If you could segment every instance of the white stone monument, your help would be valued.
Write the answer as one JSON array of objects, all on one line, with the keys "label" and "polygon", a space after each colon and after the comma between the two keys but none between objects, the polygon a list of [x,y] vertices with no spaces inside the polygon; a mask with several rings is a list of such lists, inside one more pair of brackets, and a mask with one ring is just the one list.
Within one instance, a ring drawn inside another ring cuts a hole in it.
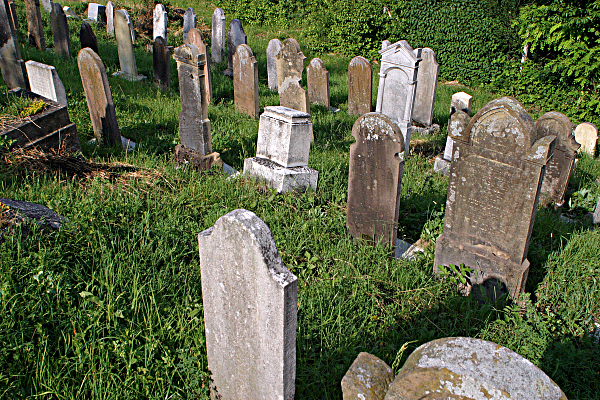
[{"label": "white stone monument", "polygon": [[31,91],[56,102],[62,105],[67,105],[67,100],[65,88],[57,73],[56,69],[52,66],[30,60],[25,63]]}]

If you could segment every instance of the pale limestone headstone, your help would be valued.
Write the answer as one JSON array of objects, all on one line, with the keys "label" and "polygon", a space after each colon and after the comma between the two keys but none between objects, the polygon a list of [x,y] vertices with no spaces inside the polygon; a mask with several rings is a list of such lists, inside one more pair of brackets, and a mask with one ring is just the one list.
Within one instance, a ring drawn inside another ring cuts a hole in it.
[{"label": "pale limestone headstone", "polygon": [[588,154],[591,157],[595,157],[598,138],[598,131],[597,127],[593,124],[588,122],[584,122],[576,127],[574,135],[576,140],[581,146],[579,152]]},{"label": "pale limestone headstone", "polygon": [[197,22],[197,18],[195,12],[193,8],[189,7],[190,8],[187,8],[184,15],[183,26],[183,40],[185,44],[187,37],[189,30],[196,27]]},{"label": "pale limestone headstone", "polygon": [[348,71],[348,80],[349,84],[348,97],[348,113],[351,115],[356,115],[360,116],[365,114],[371,112],[372,100],[372,66],[366,58],[360,56],[356,56],[350,61]]},{"label": "pale limestone headstone", "polygon": [[294,190],[304,190],[309,187],[316,191],[319,172],[308,167],[310,144],[312,133],[312,125],[309,114],[281,106],[266,107],[260,118],[256,157],[246,159],[244,163],[244,174],[262,179],[268,184],[279,192],[286,192]]},{"label": "pale limestone headstone", "polygon": [[229,28],[227,32],[227,46],[228,68],[222,73],[225,75],[231,77],[233,73],[233,68],[232,64],[233,60],[233,55],[235,54],[237,47],[241,44],[247,44],[247,36],[244,31],[240,19],[234,19],[230,21]]},{"label": "pale limestone headstone", "polygon": [[210,61],[208,55],[208,49],[202,38],[201,33],[195,28],[193,28],[188,32],[187,41],[185,42],[196,45],[201,54],[205,54],[206,62],[204,66],[204,76],[206,95],[206,99],[208,103],[212,103],[212,85],[211,76]]},{"label": "pale limestone headstone", "polygon": [[92,125],[97,141],[103,143],[110,145],[120,143],[121,139],[120,131],[117,123],[116,114],[107,75],[103,62],[95,52],[89,48],[84,48],[78,53],[77,61],[90,115]]},{"label": "pale limestone headstone", "polygon": [[318,58],[313,58],[307,68],[307,86],[309,99],[311,103],[321,104],[327,108],[331,107],[330,106],[329,75],[329,74],[322,60]]},{"label": "pale limestone headstone", "polygon": [[16,35],[9,18],[9,10],[6,9],[6,3],[0,0],[0,67],[4,82],[9,89],[20,88],[28,89],[28,83],[24,61],[21,58],[20,50]]},{"label": "pale limestone headstone", "polygon": [[161,4],[157,4],[154,9],[153,14],[153,40],[160,36],[167,42],[167,26],[168,22],[167,13],[165,7]]},{"label": "pale limestone headstone", "polygon": [[375,356],[365,352],[361,352],[354,361],[344,376],[341,382],[343,396],[343,400],[382,400],[386,394],[390,385],[393,381],[395,377],[393,370],[383,361]]},{"label": "pale limestone headstone", "polygon": [[255,118],[259,116],[259,99],[258,76],[258,65],[251,49],[246,43],[239,45],[233,58],[233,70],[234,98],[235,110]]},{"label": "pale limestone headstone", "polygon": [[67,105],[67,98],[65,88],[57,73],[56,69],[52,66],[31,60],[26,62],[27,75],[29,80],[30,90],[35,93],[54,101],[62,105]]},{"label": "pale limestone headstone", "polygon": [[268,82],[269,90],[274,91],[278,91],[277,68],[276,57],[280,50],[283,44],[278,38],[270,40],[266,50]]},{"label": "pale limestone headstone", "polygon": [[276,56],[277,64],[278,91],[280,99],[280,105],[286,107],[307,113],[310,113],[309,99],[307,93],[301,85],[302,75],[304,68],[304,61],[306,58],[302,52],[297,41],[292,38],[288,38],[283,43],[281,50]]},{"label": "pale limestone headstone", "polygon": [[394,247],[396,242],[400,202],[401,185],[403,172],[405,147],[401,130],[395,121],[389,116],[379,113],[368,113],[357,119],[352,130],[352,134],[356,141],[350,147],[350,155],[347,212],[347,226],[351,235],[355,240],[364,239],[374,244]]},{"label": "pale limestone headstone", "polygon": [[89,3],[88,6],[88,19],[89,19],[95,22],[106,22],[106,7],[103,5],[96,3]]},{"label": "pale limestone headstone", "polygon": [[114,8],[113,4],[110,0],[106,6],[106,26],[107,34],[111,35],[112,37],[114,34]]},{"label": "pale limestone headstone", "polygon": [[50,13],[52,10],[52,4],[53,4],[52,0],[41,0],[42,6],[44,10],[48,13]]},{"label": "pale limestone headstone", "polygon": [[44,31],[41,15],[40,5],[39,0],[25,0],[27,22],[28,32],[28,37],[29,43],[36,47],[38,49],[44,51],[46,50]]},{"label": "pale limestone headstone", "polygon": [[438,76],[439,65],[436,60],[435,54],[433,50],[429,48],[423,48],[421,52],[422,61],[418,64],[417,87],[415,97],[414,109],[412,119],[417,123],[427,127],[432,125],[433,121],[433,115]]},{"label": "pale limestone headstone", "polygon": [[159,36],[154,39],[153,48],[153,79],[154,85],[162,91],[167,91],[170,86],[170,66],[171,54],[170,49],[167,45],[166,40],[161,36]]},{"label": "pale limestone headstone", "polygon": [[210,386],[211,398],[226,400],[255,399],[270,400],[276,399],[289,400],[294,399],[295,387],[297,308],[297,278],[285,267],[277,250],[272,233],[264,222],[253,213],[242,208],[231,212],[218,219],[214,226],[199,234],[199,250],[208,368],[211,373]]},{"label": "pale limestone headstone", "polygon": [[54,52],[63,58],[68,59],[71,57],[70,37],[67,19],[62,6],[58,3],[53,3],[53,8],[50,16],[53,35],[54,47]]},{"label": "pale limestone headstone", "polygon": [[406,156],[410,150],[410,140],[412,129],[412,117],[417,80],[418,64],[421,60],[420,55],[421,49],[413,49],[406,41],[402,40],[386,47],[380,51],[381,59],[380,76],[376,111],[391,117],[401,129],[404,139]]},{"label": "pale limestone headstone", "polygon": [[546,136],[536,141],[533,121],[519,102],[513,98],[505,97],[490,102],[473,117],[465,132],[449,133],[454,141],[443,234],[437,239],[434,262],[434,271],[439,272],[439,266],[464,265],[475,270],[470,276],[470,282],[464,290],[465,294],[472,292],[477,296],[497,296],[508,292],[514,299],[524,290],[529,268],[527,254],[544,170],[552,154],[556,136]]},{"label": "pale limestone headstone", "polygon": [[212,18],[211,59],[215,63],[220,63],[223,59],[225,55],[226,24],[225,14],[221,8],[216,8],[213,13]]},{"label": "pale limestone headstone", "polygon": [[133,44],[131,36],[131,28],[130,21],[128,17],[128,13],[124,10],[118,10],[114,12],[115,35],[117,46],[120,66],[121,70],[112,74],[114,75],[130,81],[138,81],[146,78],[142,75],[138,75],[136,61]]}]

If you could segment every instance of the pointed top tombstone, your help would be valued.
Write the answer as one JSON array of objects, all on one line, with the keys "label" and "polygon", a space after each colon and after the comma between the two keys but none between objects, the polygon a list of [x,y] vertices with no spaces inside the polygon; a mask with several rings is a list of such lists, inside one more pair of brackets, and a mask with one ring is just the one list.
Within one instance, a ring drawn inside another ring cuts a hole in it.
[{"label": "pointed top tombstone", "polygon": [[112,2],[108,0],[106,7],[106,26],[107,34],[111,35],[112,37],[114,34],[114,7]]},{"label": "pointed top tombstone", "polygon": [[185,44],[188,34],[189,30],[193,28],[196,28],[197,18],[195,12],[193,8],[189,7],[190,8],[187,8],[184,15],[183,28],[183,40]]},{"label": "pointed top tombstone", "polygon": [[201,53],[205,54],[205,58],[206,62],[203,69],[205,85],[206,97],[207,102],[210,103],[212,102],[212,83],[211,76],[210,61],[208,57],[208,49],[202,38],[201,34],[196,28],[192,28],[188,33],[187,39],[187,43],[194,44],[198,49]]},{"label": "pointed top tombstone", "polygon": [[283,43],[283,47],[277,55],[277,67],[278,89],[280,100],[280,105],[289,108],[307,113],[310,113],[309,99],[307,93],[301,85],[302,75],[304,68],[304,61],[306,58],[300,49],[298,42],[292,38],[288,38]]},{"label": "pointed top tombstone", "polygon": [[360,56],[356,56],[350,61],[348,71],[348,80],[349,84],[348,97],[348,113],[351,115],[362,115],[371,112],[372,100],[372,66],[366,58]]},{"label": "pointed top tombstone", "polygon": [[433,121],[433,115],[437,85],[439,65],[436,60],[434,51],[429,48],[422,48],[421,55],[422,60],[418,65],[417,85],[414,104],[414,109],[412,119],[417,123],[427,127],[432,125]]},{"label": "pointed top tombstone", "polygon": [[225,17],[224,12],[221,8],[216,8],[213,13],[212,20],[212,29],[211,52],[211,60],[215,63],[219,63],[223,60],[225,53],[226,25],[226,21]]},{"label": "pointed top tombstone", "polygon": [[41,63],[31,60],[25,62],[31,91],[65,106],[67,105],[67,98],[65,88],[57,73],[56,69],[52,66]]},{"label": "pointed top tombstone", "polygon": [[55,53],[63,58],[68,59],[71,57],[71,52],[69,31],[67,19],[62,6],[58,3],[53,3],[53,8],[51,14],[51,21],[53,36]]},{"label": "pointed top tombstone", "polygon": [[81,26],[79,35],[80,37],[81,48],[89,47],[93,50],[98,54],[98,47],[96,35],[94,33],[92,28],[88,22],[83,22]]},{"label": "pointed top tombstone", "polygon": [[5,1],[0,1],[0,64],[3,80],[10,90],[17,87],[28,88],[28,81],[26,77],[25,65],[21,57],[19,46],[15,33],[9,20],[8,12]]},{"label": "pointed top tombstone", "polygon": [[322,60],[318,58],[313,58],[307,68],[307,82],[308,94],[310,102],[320,104],[327,108],[331,107],[330,106],[329,75],[329,74]]},{"label": "pointed top tombstone", "polygon": [[44,32],[42,20],[41,16],[40,5],[39,0],[25,0],[27,21],[29,43],[36,47],[39,50],[46,51]]},{"label": "pointed top tombstone", "polygon": [[157,4],[154,9],[153,14],[153,40],[160,36],[167,42],[167,26],[168,22],[166,8],[161,4]]},{"label": "pointed top tombstone", "polygon": [[227,45],[228,67],[223,73],[227,76],[232,76],[233,70],[232,71],[233,65],[233,55],[235,54],[237,47],[241,44],[247,44],[247,36],[244,31],[241,21],[238,19],[231,20],[227,34]]},{"label": "pointed top tombstone", "polygon": [[280,51],[282,46],[282,42],[278,39],[270,40],[266,51],[267,59],[268,87],[272,91],[277,91],[278,87],[277,72],[276,60],[276,56]]},{"label": "pointed top tombstone", "polygon": [[258,66],[257,62],[250,47],[246,44],[240,44],[236,52],[233,57],[234,102],[236,111],[247,114],[255,119],[259,114]]}]

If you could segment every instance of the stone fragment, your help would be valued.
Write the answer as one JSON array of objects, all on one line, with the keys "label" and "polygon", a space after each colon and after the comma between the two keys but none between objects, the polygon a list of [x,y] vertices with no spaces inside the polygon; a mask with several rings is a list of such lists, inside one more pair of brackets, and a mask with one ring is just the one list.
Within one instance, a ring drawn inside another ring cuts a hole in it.
[{"label": "stone fragment", "polygon": [[390,385],[394,380],[395,376],[393,370],[383,361],[375,356],[361,351],[343,378],[341,383],[343,395],[343,400],[383,400],[387,392]]},{"label": "stone fragment", "polygon": [[89,23],[84,21],[81,26],[79,35],[80,37],[81,48],[89,47],[98,54],[99,53],[96,35],[94,33],[92,28]]},{"label": "stone fragment", "polygon": [[114,36],[114,9],[113,2],[109,1],[106,6],[106,21],[107,19],[106,26],[107,34],[111,35],[109,36]]},{"label": "stone fragment", "polygon": [[473,97],[465,92],[457,92],[452,95],[451,102],[451,108],[450,113],[452,114],[454,110],[460,110],[466,113],[471,117],[472,101]]},{"label": "stone fragment", "polygon": [[320,104],[329,109],[330,107],[329,74],[322,60],[318,58],[313,58],[307,68],[307,80],[308,96],[311,103]]},{"label": "stone fragment", "polygon": [[0,68],[4,82],[10,89],[19,88],[28,88],[28,81],[26,77],[25,65],[21,57],[20,50],[16,35],[9,17],[10,12],[7,8],[7,3],[0,1]]},{"label": "stone fragment", "polygon": [[302,75],[304,68],[304,61],[306,58],[300,49],[298,42],[292,38],[288,38],[283,43],[281,50],[276,56],[277,64],[278,89],[281,106],[308,113],[310,113],[309,99],[307,93],[301,85]]},{"label": "stone fragment", "polygon": [[395,246],[397,234],[401,186],[404,162],[405,146],[400,128],[390,117],[380,113],[368,113],[357,119],[352,130],[352,135],[357,141],[350,146],[350,156],[347,213],[347,226],[351,235],[355,240],[364,239],[374,244],[380,244],[391,247]]},{"label": "stone fragment", "polygon": [[41,0],[42,6],[44,10],[48,13],[50,13],[52,10],[53,4],[52,0]]},{"label": "stone fragment", "polygon": [[29,43],[34,46],[39,50],[45,51],[46,49],[44,33],[39,0],[25,0],[28,34]]},{"label": "stone fragment", "polygon": [[269,90],[273,91],[277,91],[278,89],[277,70],[276,57],[280,50],[282,46],[282,42],[278,39],[270,40],[266,50],[267,66],[268,82]]},{"label": "stone fragment", "polygon": [[115,36],[116,37],[119,60],[121,70],[112,74],[114,75],[130,81],[139,81],[145,79],[146,77],[142,75],[138,75],[135,54],[131,34],[131,24],[127,10],[117,10],[114,14]]},{"label": "stone fragment", "polygon": [[29,80],[29,85],[32,92],[54,101],[65,106],[67,105],[67,98],[65,88],[57,73],[56,69],[52,66],[31,60],[26,62],[27,75]]},{"label": "stone fragment", "polygon": [[225,55],[226,22],[225,16],[223,10],[220,8],[216,8],[213,13],[212,18],[211,59],[215,63],[220,63],[223,59]]},{"label": "stone fragment", "polygon": [[258,77],[258,65],[251,49],[247,44],[240,44],[236,52],[233,57],[233,71],[234,97],[235,111],[244,113],[254,118],[258,117],[259,113],[259,100]]},{"label": "stone fragment", "polygon": [[171,59],[171,53],[170,49],[167,45],[166,40],[161,36],[157,36],[154,41],[153,46],[153,79],[154,85],[162,91],[167,91],[170,87]]},{"label": "stone fragment", "polygon": [[211,398],[225,400],[254,399],[293,399],[295,390],[297,307],[297,278],[285,267],[277,250],[272,233],[264,222],[249,210],[237,209],[218,219],[214,226],[199,234],[199,248],[208,366],[211,375],[210,384]]},{"label": "stone fragment", "polygon": [[436,60],[435,54],[433,50],[429,48],[422,48],[421,53],[422,61],[418,64],[417,85],[414,104],[414,109],[412,118],[414,122],[423,126],[431,126],[433,122],[433,115],[437,85],[439,65]]},{"label": "stone fragment", "polygon": [[201,34],[196,28],[192,28],[188,33],[187,42],[188,43],[196,45],[201,54],[205,54],[206,62],[203,69],[205,83],[206,99],[209,104],[212,102],[212,83],[211,76],[210,61],[208,55],[208,49],[202,38]]},{"label": "stone fragment", "polygon": [[545,167],[553,152],[555,136],[546,136],[536,141],[533,121],[519,102],[513,98],[505,97],[490,102],[473,117],[465,132],[449,132],[454,142],[443,234],[437,239],[434,262],[434,271],[439,272],[441,266],[464,264],[474,270],[469,276],[465,293],[474,292],[475,296],[484,295],[495,296],[508,292],[515,299],[524,289],[529,269],[529,262],[526,258],[538,201],[538,196]]},{"label": "stone fragment", "polygon": [[3,198],[0,198],[0,203],[16,210],[18,214],[41,225],[47,225],[55,229],[59,229],[63,223],[69,222],[66,218],[58,214],[52,210],[42,205],[34,203]]},{"label": "stone fragment", "polygon": [[6,8],[7,14],[8,12],[9,21],[12,25],[12,28],[14,32],[18,32],[20,27],[16,10],[16,6],[14,2],[14,0],[7,0]]},{"label": "stone fragment", "polygon": [[197,18],[195,12],[193,8],[189,7],[190,8],[187,8],[184,15],[183,26],[183,42],[186,43],[186,40],[189,32],[191,28],[196,28],[197,20]]},{"label": "stone fragment", "polygon": [[68,59],[71,57],[71,52],[69,31],[67,19],[62,6],[58,3],[53,3],[53,9],[50,15],[51,17],[51,23],[53,35],[54,47],[54,52],[63,58]]},{"label": "stone fragment", "polygon": [[223,73],[224,75],[232,77],[233,75],[233,57],[236,51],[237,47],[241,44],[247,44],[247,36],[244,31],[241,23],[239,19],[232,19],[229,25],[229,28],[227,32],[227,47],[228,67]]},{"label": "stone fragment", "polygon": [[598,131],[597,127],[593,124],[588,122],[584,122],[576,127],[574,135],[576,140],[581,146],[579,152],[587,154],[591,157],[595,157],[598,138]]},{"label": "stone fragment", "polygon": [[107,75],[103,62],[95,52],[89,48],[82,48],[78,54],[77,61],[87,102],[94,133],[98,142],[107,144],[111,146],[121,142],[121,138],[120,131],[117,123],[116,114]]},{"label": "stone fragment", "polygon": [[96,3],[89,3],[88,6],[88,19],[93,21],[96,22],[106,22],[106,7],[103,5]]},{"label": "stone fragment", "polygon": [[167,13],[165,8],[163,4],[156,4],[153,13],[153,40],[160,36],[167,42],[167,28],[168,22]]},{"label": "stone fragment", "polygon": [[350,61],[348,71],[348,80],[349,84],[348,97],[348,113],[351,115],[356,115],[360,116],[365,114],[371,112],[372,100],[372,66],[366,58],[360,56],[356,56]]},{"label": "stone fragment", "polygon": [[384,400],[427,400],[450,399],[473,400],[527,400],[531,399],[546,400],[568,400],[561,389],[542,371],[528,360],[509,349],[494,343],[479,339],[462,337],[455,337],[434,340],[419,347],[411,354],[391,385]]}]

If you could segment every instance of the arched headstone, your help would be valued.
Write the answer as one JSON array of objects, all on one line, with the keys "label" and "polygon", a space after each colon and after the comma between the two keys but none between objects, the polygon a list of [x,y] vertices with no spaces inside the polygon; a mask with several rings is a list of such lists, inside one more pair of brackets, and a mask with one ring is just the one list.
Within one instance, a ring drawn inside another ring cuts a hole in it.
[{"label": "arched headstone", "polygon": [[330,107],[329,74],[322,60],[318,58],[313,58],[307,68],[307,84],[308,94],[310,102],[320,104],[328,108]]},{"label": "arched headstone", "polygon": [[224,75],[229,76],[233,76],[233,55],[235,54],[237,47],[241,44],[247,44],[247,36],[244,31],[241,21],[238,19],[232,19],[229,25],[229,28],[227,32],[227,47],[228,67],[223,73]]},{"label": "arched headstone", "polygon": [[234,103],[236,111],[247,114],[252,117],[256,118],[259,114],[259,101],[258,78],[258,67],[257,62],[250,47],[246,44],[241,44],[234,55],[233,62]]},{"label": "arched headstone", "polygon": [[270,91],[277,91],[278,88],[277,71],[276,57],[280,50],[282,46],[282,42],[278,39],[270,40],[266,50],[267,64],[268,84]]},{"label": "arched headstone", "polygon": [[366,58],[360,56],[356,56],[350,61],[348,71],[348,80],[349,84],[348,95],[348,113],[351,115],[357,115],[359,116],[371,112],[372,102],[372,66]]},{"label": "arched headstone", "polygon": [[167,26],[168,22],[167,13],[165,8],[163,4],[157,4],[154,9],[153,14],[153,40],[160,36],[167,42]]}]

